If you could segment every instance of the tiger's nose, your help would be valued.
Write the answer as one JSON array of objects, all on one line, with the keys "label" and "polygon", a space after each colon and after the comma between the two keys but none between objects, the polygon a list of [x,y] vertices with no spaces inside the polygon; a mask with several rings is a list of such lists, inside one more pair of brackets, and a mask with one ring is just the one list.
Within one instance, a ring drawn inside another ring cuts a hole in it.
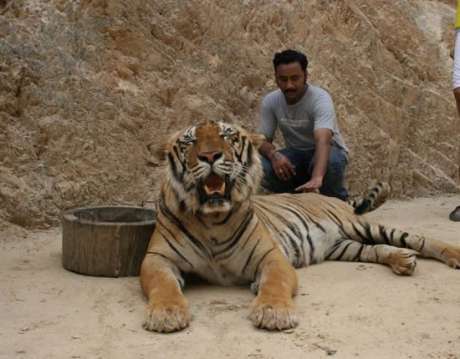
[{"label": "tiger's nose", "polygon": [[202,161],[207,162],[211,164],[218,160],[218,159],[222,157],[223,153],[218,151],[212,151],[208,152],[201,152],[198,154],[198,158]]}]

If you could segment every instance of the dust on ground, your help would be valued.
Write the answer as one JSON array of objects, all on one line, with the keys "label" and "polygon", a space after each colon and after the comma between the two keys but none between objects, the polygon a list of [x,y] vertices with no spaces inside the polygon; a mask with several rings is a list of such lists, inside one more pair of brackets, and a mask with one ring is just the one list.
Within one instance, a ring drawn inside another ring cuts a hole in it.
[{"label": "dust on ground", "polygon": [[[0,238],[0,288],[0,358],[109,358],[113,359],[138,358],[248,358],[257,359],[280,358],[444,358],[451,359],[460,358],[460,272],[432,260],[420,259],[413,277],[400,277],[393,274],[389,268],[379,265],[362,263],[328,262],[299,270],[300,288],[296,301],[300,323],[296,329],[278,333],[254,329],[247,318],[248,306],[253,296],[247,288],[226,288],[201,284],[186,289],[193,316],[191,327],[179,333],[165,335],[147,332],[141,328],[145,303],[137,278],[99,278],[79,275],[64,270],[61,265],[61,234],[59,228],[38,232],[17,232],[13,229],[2,231]],[[460,224],[448,221],[448,213],[460,203],[460,195],[417,199],[410,201],[390,201],[370,216],[385,224],[451,242],[460,243]]]}]

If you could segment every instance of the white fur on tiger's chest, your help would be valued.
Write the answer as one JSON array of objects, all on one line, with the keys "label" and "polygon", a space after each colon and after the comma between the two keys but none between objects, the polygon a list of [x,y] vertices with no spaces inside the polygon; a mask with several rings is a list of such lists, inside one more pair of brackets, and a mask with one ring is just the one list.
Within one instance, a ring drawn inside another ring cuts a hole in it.
[{"label": "white fur on tiger's chest", "polygon": [[220,264],[214,263],[204,263],[200,267],[195,269],[198,274],[212,283],[228,286],[248,283],[250,281],[239,274],[237,270],[232,270],[225,266]]}]

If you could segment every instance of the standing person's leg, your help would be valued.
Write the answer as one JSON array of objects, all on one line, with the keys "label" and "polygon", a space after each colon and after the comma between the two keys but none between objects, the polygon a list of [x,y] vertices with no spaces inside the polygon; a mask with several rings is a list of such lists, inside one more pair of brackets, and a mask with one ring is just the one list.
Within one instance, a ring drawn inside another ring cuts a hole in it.
[{"label": "standing person's leg", "polygon": [[345,186],[345,177],[346,167],[348,163],[347,155],[344,151],[340,149],[335,146],[331,146],[328,164],[327,171],[323,180],[323,184],[320,189],[320,193],[327,196],[336,197],[343,200],[348,200],[348,192]]},{"label": "standing person's leg", "polygon": [[[460,116],[460,30],[458,29],[456,30],[455,41],[454,58],[452,83],[453,87],[453,91],[456,102],[457,111]],[[449,219],[453,221],[460,221],[460,206],[458,206],[449,214]]]},{"label": "standing person's leg", "polygon": [[457,111],[460,116],[460,30],[456,30],[455,39],[454,58],[452,78],[452,83],[454,96],[456,101]]}]

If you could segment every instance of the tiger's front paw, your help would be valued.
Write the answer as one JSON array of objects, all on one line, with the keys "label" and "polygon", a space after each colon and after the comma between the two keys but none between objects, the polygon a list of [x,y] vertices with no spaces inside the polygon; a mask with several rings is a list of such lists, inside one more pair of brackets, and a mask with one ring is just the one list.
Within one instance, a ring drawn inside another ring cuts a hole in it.
[{"label": "tiger's front paw", "polygon": [[263,300],[257,297],[252,304],[252,310],[249,317],[255,327],[271,330],[282,330],[296,327],[298,323],[294,308],[293,300],[277,300],[272,302],[267,300]]},{"label": "tiger's front paw", "polygon": [[178,331],[184,329],[189,325],[191,317],[189,313],[187,303],[185,302],[174,302],[159,304],[149,304],[147,307],[147,314],[143,326],[146,330],[167,333]]}]

